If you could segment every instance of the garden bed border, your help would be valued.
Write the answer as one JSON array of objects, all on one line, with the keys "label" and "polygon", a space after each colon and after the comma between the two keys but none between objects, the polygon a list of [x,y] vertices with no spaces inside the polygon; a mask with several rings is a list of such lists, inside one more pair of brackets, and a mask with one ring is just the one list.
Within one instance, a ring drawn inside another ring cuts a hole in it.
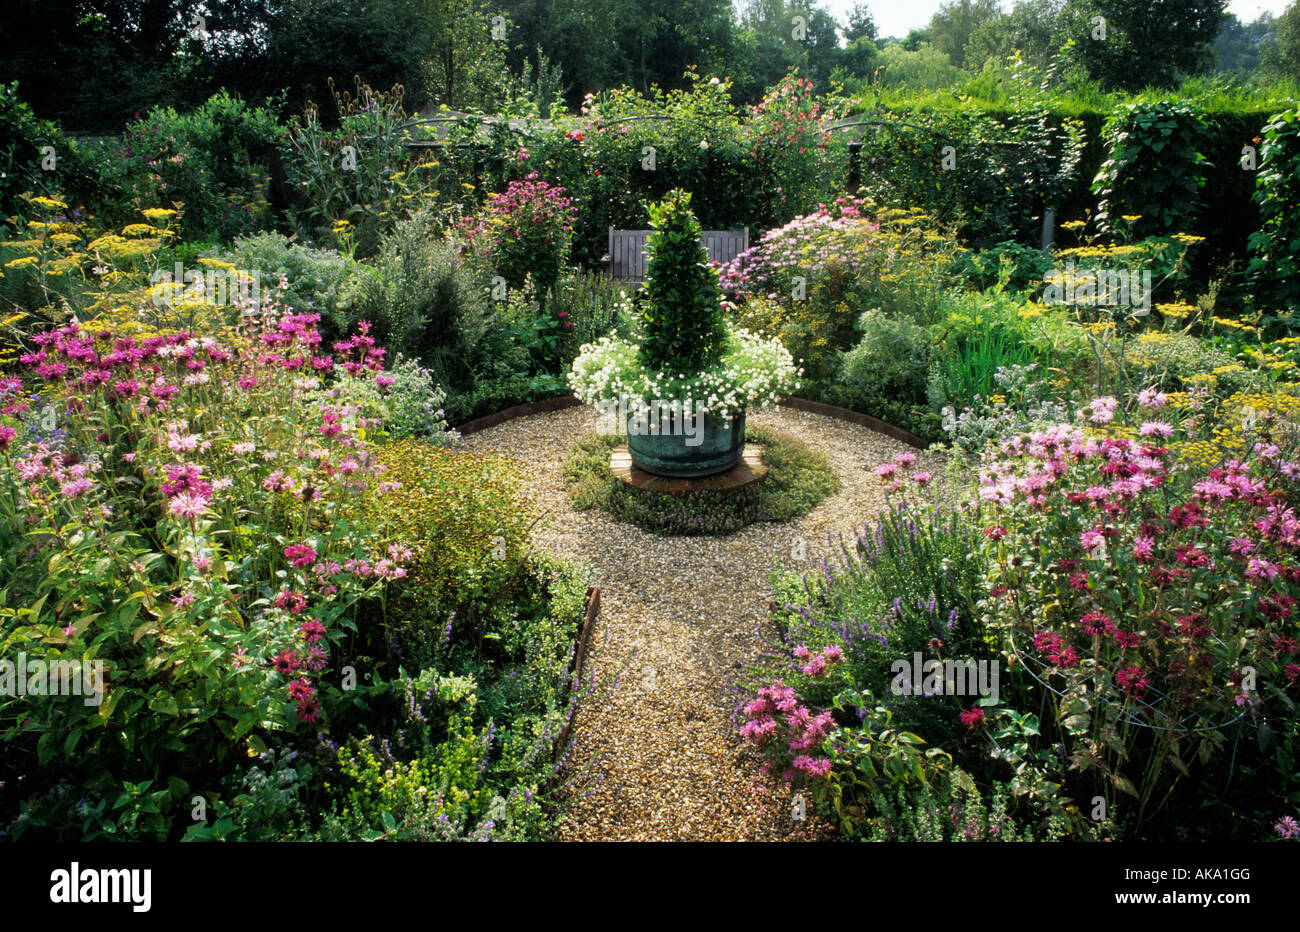
[{"label": "garden bed border", "polygon": [[[583,622],[579,632],[571,668],[571,689],[576,695],[584,672],[591,639],[600,610],[600,587],[592,586],[587,589],[586,609]],[[580,706],[576,704],[556,739],[553,750],[553,760],[558,763],[565,753],[565,749],[576,723]]]}]

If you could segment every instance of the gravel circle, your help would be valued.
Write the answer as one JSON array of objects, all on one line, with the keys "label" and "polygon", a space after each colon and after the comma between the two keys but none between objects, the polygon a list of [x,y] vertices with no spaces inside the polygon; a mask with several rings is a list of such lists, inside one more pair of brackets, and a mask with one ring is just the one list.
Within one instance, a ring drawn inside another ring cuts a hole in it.
[{"label": "gravel circle", "polygon": [[[731,715],[740,697],[733,683],[759,654],[761,639],[777,636],[768,612],[772,594],[768,576],[779,558],[789,568],[819,566],[839,535],[876,516],[886,505],[874,467],[911,447],[865,427],[814,414],[781,408],[749,413],[752,425],[790,434],[827,457],[843,486],[806,516],[786,522],[755,524],[724,537],[659,537],[613,519],[598,509],[576,513],[569,507],[561,463],[577,440],[596,430],[597,412],[585,406],[514,419],[464,438],[457,447],[516,460],[532,500],[545,519],[533,533],[537,547],[591,567],[602,606],[587,667],[598,677],[621,674],[617,689],[583,705],[579,713],[570,765],[593,778],[567,810],[555,837],[568,841],[702,841],[781,840],[823,837],[828,829],[814,820],[793,821],[790,789],[780,780],[759,775],[760,755],[741,740]],[[939,458],[918,454],[918,468],[929,468]]]}]

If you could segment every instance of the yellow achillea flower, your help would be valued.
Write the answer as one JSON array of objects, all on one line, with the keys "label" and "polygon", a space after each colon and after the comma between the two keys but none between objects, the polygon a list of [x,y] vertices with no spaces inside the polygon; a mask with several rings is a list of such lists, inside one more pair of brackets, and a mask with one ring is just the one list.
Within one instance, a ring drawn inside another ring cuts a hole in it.
[{"label": "yellow achillea flower", "polygon": [[79,241],[80,237],[74,234],[65,232],[52,234],[49,238],[50,242],[60,247],[67,247]]},{"label": "yellow achillea flower", "polygon": [[42,196],[37,196],[30,199],[30,203],[44,208],[55,210],[60,210],[67,209],[68,205],[59,200]]},{"label": "yellow achillea flower", "polygon": [[1087,226],[1086,221],[1076,220],[1064,222],[1060,225],[1062,229],[1072,231],[1079,230]]},{"label": "yellow achillea flower", "polygon": [[157,232],[156,228],[149,224],[134,223],[124,227],[122,232],[124,236],[147,236],[153,233]]},{"label": "yellow achillea flower", "polygon": [[1122,215],[1122,219],[1129,223],[1135,223],[1142,218],[1143,215],[1139,214],[1134,214],[1130,215]]},{"label": "yellow achillea flower", "polygon": [[1218,367],[1212,370],[1214,375],[1221,375],[1236,372],[1242,372],[1246,371],[1241,365],[1235,364],[1231,364]]},{"label": "yellow achillea flower", "polygon": [[1181,233],[1173,234],[1173,239],[1188,245],[1193,245],[1204,241],[1205,237],[1196,235]]},{"label": "yellow achillea flower", "polygon": [[18,269],[36,265],[39,260],[33,256],[27,256],[9,261],[5,264],[5,268]]}]

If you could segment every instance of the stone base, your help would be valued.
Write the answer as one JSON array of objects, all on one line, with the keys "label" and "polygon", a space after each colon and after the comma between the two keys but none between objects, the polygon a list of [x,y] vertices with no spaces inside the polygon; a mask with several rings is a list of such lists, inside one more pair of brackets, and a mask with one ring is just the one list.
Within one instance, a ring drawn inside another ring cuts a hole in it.
[{"label": "stone base", "polygon": [[708,476],[693,478],[679,478],[654,475],[634,466],[626,443],[616,446],[611,454],[610,469],[612,474],[626,484],[641,490],[679,495],[695,491],[706,491],[729,492],[759,482],[767,475],[768,468],[761,460],[762,447],[757,444],[746,444],[740,462],[735,466],[723,472]]}]

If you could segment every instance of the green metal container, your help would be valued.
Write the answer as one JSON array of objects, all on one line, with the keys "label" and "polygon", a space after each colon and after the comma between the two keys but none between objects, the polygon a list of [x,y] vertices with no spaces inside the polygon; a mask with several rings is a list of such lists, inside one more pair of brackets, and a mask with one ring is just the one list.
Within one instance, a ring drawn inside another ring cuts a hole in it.
[{"label": "green metal container", "polygon": [[[679,478],[694,478],[724,472],[739,463],[743,454],[745,433],[745,416],[743,412],[732,418],[725,428],[708,417],[703,418],[702,428],[693,437],[673,421],[673,431],[646,432],[633,416],[628,416],[628,448],[634,466],[654,475]],[[694,433],[694,424],[687,425]]]}]

